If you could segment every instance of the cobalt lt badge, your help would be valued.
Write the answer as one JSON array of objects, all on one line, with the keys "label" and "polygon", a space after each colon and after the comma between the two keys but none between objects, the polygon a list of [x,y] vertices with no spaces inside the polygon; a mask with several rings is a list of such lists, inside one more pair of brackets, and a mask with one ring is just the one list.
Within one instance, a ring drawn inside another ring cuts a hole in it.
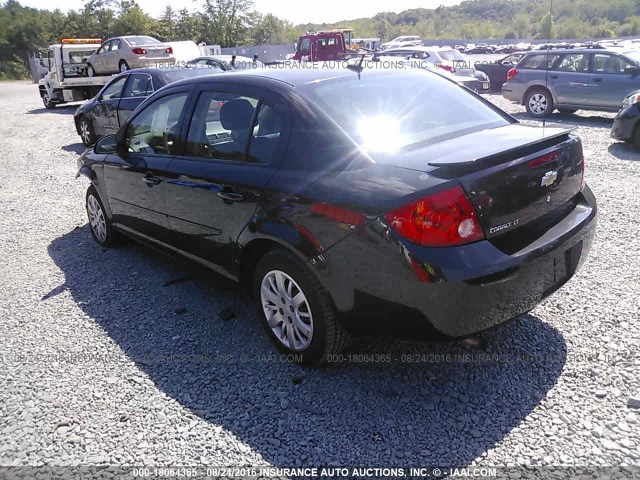
[{"label": "cobalt lt badge", "polygon": [[543,187],[547,187],[553,185],[553,184],[556,180],[558,176],[558,172],[554,170],[553,170],[544,174],[541,181],[541,186]]}]

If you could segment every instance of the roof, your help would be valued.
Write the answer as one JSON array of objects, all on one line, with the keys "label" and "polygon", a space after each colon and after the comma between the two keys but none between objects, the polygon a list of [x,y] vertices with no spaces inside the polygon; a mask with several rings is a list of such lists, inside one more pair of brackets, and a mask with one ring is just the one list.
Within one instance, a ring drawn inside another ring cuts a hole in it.
[{"label": "roof", "polygon": [[[356,78],[358,73],[352,70],[342,67],[330,68],[327,66],[332,62],[318,62],[296,67],[287,67],[277,66],[266,68],[259,68],[246,70],[227,72],[222,75],[215,76],[216,79],[231,79],[235,80],[239,78],[262,78],[274,80],[296,87],[311,83],[330,79],[349,78]],[[389,72],[379,69],[369,71],[365,68],[361,75],[378,75],[382,73],[388,76]],[[186,79],[180,82],[181,84],[192,83],[204,83],[208,79],[200,77]],[[407,70],[396,70],[400,73],[403,72],[407,73]]]}]

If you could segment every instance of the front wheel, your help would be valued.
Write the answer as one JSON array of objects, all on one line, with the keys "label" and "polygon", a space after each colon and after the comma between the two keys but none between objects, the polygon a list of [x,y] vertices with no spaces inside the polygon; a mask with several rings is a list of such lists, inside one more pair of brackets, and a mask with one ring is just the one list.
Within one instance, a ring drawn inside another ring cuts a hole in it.
[{"label": "front wheel", "polygon": [[79,123],[80,134],[82,141],[85,146],[90,146],[94,144],[96,140],[96,137],[92,123],[85,117],[82,117]]},{"label": "front wheel", "polygon": [[86,207],[91,233],[95,241],[103,247],[110,247],[118,245],[121,241],[121,236],[113,227],[106,214],[103,204],[95,188],[92,184],[87,190],[86,199]]},{"label": "front wheel", "polygon": [[86,68],[86,73],[87,77],[94,77],[96,74],[94,67],[90,64],[88,64]]},{"label": "front wheel", "polygon": [[537,88],[530,91],[525,98],[525,105],[528,113],[532,116],[538,118],[548,117],[553,111],[553,100],[549,91],[541,88]]},{"label": "front wheel", "polygon": [[258,263],[254,276],[253,293],[260,317],[271,339],[278,349],[289,356],[293,361],[307,365],[316,365],[326,360],[328,355],[340,352],[349,342],[348,334],[339,322],[329,295],[306,265],[288,252],[280,249],[267,253]]},{"label": "front wheel", "polygon": [[43,95],[42,96],[42,100],[45,108],[48,109],[54,109],[56,105],[56,104],[51,101],[51,97],[47,91],[44,91]]}]

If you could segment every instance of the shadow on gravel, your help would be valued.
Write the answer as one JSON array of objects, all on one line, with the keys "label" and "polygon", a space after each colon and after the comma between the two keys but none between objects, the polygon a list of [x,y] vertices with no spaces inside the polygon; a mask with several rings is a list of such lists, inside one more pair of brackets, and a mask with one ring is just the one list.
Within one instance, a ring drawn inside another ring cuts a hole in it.
[{"label": "shadow on gravel", "polygon": [[537,119],[530,116],[525,112],[510,114],[515,118],[525,123],[543,126],[543,121],[547,126],[570,127],[579,126],[597,128],[605,128],[610,129],[614,119],[596,115],[589,116],[585,116],[578,114],[561,114],[557,111],[545,119]]},{"label": "shadow on gravel", "polygon": [[60,148],[64,151],[78,154],[79,155],[83,153],[86,149],[87,147],[83,146],[85,145],[81,143],[73,143],[75,144],[71,144],[63,146]]},{"label": "shadow on gravel", "polygon": [[51,114],[68,115],[73,115],[78,107],[78,105],[74,105],[70,106],[66,105],[64,106],[58,106],[53,109],[40,108],[26,111],[25,113],[30,114],[42,114],[47,113]]},{"label": "shadow on gravel", "polygon": [[[47,252],[65,275],[65,283],[45,294],[43,300],[67,290],[81,309],[95,321],[161,390],[200,417],[228,431],[275,466],[286,467],[325,464],[377,466],[425,465],[464,466],[494,447],[535,408],[560,376],[566,357],[566,344],[557,329],[530,314],[488,333],[489,346],[485,352],[456,345],[401,342],[382,339],[365,341],[345,354],[344,361],[307,370],[282,360],[269,342],[246,296],[230,283],[135,244],[107,251],[95,245],[85,224],[52,241]],[[206,457],[215,458],[216,451],[206,451]],[[122,382],[135,381],[123,375]]]},{"label": "shadow on gravel", "polygon": [[632,161],[640,161],[640,152],[635,150],[632,145],[622,142],[613,142],[608,148],[609,153],[615,157],[621,160]]}]

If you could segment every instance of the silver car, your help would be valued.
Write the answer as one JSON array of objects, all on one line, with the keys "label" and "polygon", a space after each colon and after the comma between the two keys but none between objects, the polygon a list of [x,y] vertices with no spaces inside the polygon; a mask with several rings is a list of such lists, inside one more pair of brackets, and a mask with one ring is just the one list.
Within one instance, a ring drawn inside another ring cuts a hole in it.
[{"label": "silver car", "polygon": [[507,74],[507,81],[502,88],[502,94],[506,98],[524,105],[532,117],[546,117],[556,109],[565,114],[570,114],[580,109],[617,112],[626,96],[631,92],[640,88],[640,51],[615,52],[607,49],[570,49],[564,50],[530,51]]},{"label": "silver car", "polygon": [[172,47],[150,36],[123,36],[109,39],[102,44],[87,60],[86,75],[90,77],[98,75],[112,74],[125,71],[134,68],[143,68],[169,66],[175,63],[175,59]]}]

